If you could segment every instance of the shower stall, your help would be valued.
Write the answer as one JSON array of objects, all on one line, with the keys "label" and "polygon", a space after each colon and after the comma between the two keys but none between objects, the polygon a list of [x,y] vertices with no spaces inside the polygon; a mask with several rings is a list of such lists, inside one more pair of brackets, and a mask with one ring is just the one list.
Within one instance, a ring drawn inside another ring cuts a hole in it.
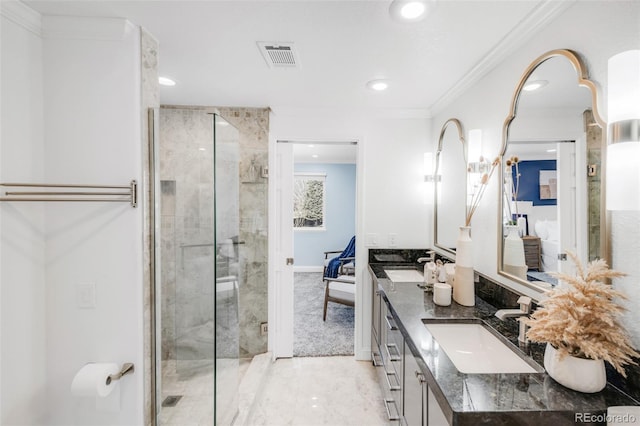
[{"label": "shower stall", "polygon": [[245,245],[240,233],[240,160],[239,131],[220,115],[205,109],[178,107],[161,107],[159,114],[160,137],[155,147],[156,195],[155,338],[155,392],[156,420],[158,425],[195,424],[230,425],[238,412],[239,358],[239,294],[245,275]]}]

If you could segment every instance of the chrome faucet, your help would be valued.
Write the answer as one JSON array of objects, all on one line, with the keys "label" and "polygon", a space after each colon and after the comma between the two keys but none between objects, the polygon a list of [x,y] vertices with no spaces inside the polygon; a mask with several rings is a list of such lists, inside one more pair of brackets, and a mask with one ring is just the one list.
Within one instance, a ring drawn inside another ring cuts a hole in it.
[{"label": "chrome faucet", "polygon": [[421,257],[417,259],[417,263],[427,262],[431,262],[435,260],[435,253],[433,250],[429,250],[425,252],[427,253],[428,257]]},{"label": "chrome faucet", "polygon": [[518,340],[521,344],[526,346],[528,343],[526,336],[527,326],[524,321],[520,320],[524,317],[528,317],[531,312],[531,307],[532,301],[530,297],[522,296],[516,301],[520,305],[520,309],[506,309],[498,310],[495,314],[496,317],[505,322],[509,318],[516,318],[519,323],[519,333]]}]

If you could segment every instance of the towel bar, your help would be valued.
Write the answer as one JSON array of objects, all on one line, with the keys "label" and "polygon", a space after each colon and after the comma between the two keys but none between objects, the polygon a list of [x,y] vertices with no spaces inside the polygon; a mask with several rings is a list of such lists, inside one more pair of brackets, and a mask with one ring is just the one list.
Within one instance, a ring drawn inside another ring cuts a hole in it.
[{"label": "towel bar", "polygon": [[[44,202],[51,201],[55,201],[59,202],[64,201],[76,202],[81,201],[85,202],[89,201],[98,202],[129,202],[133,208],[137,208],[137,184],[136,180],[132,180],[129,185],[95,185],[73,184],[47,184],[25,183],[0,183],[0,186],[11,187],[50,188],[65,188],[94,189],[98,191],[5,191],[5,197],[0,197],[0,201],[40,201]],[[127,189],[128,191],[119,192],[101,191],[107,189]]]}]

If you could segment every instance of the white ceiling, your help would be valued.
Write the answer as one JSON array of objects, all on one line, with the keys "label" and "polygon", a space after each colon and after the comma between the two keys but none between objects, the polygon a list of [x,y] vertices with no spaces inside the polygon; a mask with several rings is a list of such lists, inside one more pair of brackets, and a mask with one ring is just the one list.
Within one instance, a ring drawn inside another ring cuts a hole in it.
[{"label": "white ceiling", "polygon": [[328,143],[309,142],[305,143],[294,143],[293,148],[294,163],[350,163],[355,164],[357,156],[357,145],[351,144],[347,142],[341,143]]},{"label": "white ceiling", "polygon": [[[388,12],[390,1],[375,0],[203,1],[39,1],[25,0],[26,4],[45,15],[62,15],[124,17],[145,28],[159,40],[160,73],[178,80],[178,86],[161,89],[161,103],[178,105],[237,106],[284,108],[379,108],[398,110],[422,110],[427,115],[430,108],[453,87],[488,57],[495,47],[514,37],[528,16],[544,15],[536,12],[554,2],[522,0],[512,1],[467,1],[439,0],[427,18],[417,23],[400,23],[392,19]],[[295,69],[272,69],[267,66],[256,45],[257,41],[294,42],[301,66]],[[376,77],[390,79],[390,87],[386,92],[376,93],[365,88],[365,82]]]}]

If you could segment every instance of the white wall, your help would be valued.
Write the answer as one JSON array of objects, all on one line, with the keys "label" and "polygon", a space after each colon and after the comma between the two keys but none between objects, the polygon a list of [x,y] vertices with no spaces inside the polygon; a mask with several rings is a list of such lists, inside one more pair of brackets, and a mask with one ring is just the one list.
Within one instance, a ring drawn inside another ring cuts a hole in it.
[{"label": "white wall", "polygon": [[[357,177],[356,233],[360,237],[356,243],[356,273],[359,278],[356,298],[355,339],[355,355],[357,359],[370,359],[371,278],[366,270],[367,260],[366,251],[371,245],[367,244],[367,234],[373,233],[378,235],[377,247],[389,247],[388,233],[396,233],[398,248],[427,248],[431,239],[431,213],[428,205],[424,204],[423,153],[432,147],[433,143],[428,137],[430,131],[429,122],[424,112],[355,111],[333,110],[289,110],[273,108],[270,118],[270,136],[269,144],[270,166],[273,170],[277,140],[354,140],[358,140]],[[270,263],[269,294],[274,295],[275,276],[273,263]],[[270,206],[275,201],[275,189],[270,185]],[[275,229],[274,214],[269,214],[270,229]],[[275,237],[270,242],[270,254],[275,252]],[[275,303],[270,299],[270,307]]]},{"label": "white wall", "polygon": [[[46,206],[47,354],[48,415],[50,424],[115,425],[143,424],[142,236],[142,208],[134,209],[127,203],[55,203]],[[51,182],[70,182],[94,184],[127,184],[131,179],[141,179],[140,76],[140,30],[123,19],[43,17],[44,47],[45,127],[46,181]],[[74,375],[86,362],[134,362],[138,372],[121,380],[121,410],[117,412],[96,412],[95,401],[72,397],[69,387]],[[76,301],[77,285],[94,284],[96,289],[95,309],[80,309]]]},{"label": "white wall", "polygon": [[[607,63],[609,57],[622,51],[639,48],[640,32],[638,21],[640,17],[640,3],[636,2],[576,2],[550,24],[543,28],[529,41],[519,48],[471,88],[434,114],[432,136],[448,117],[458,117],[467,129],[482,128],[487,157],[498,155],[501,144],[502,125],[507,115],[513,92],[526,67],[538,56],[553,49],[565,48],[574,50],[584,58],[591,77],[599,86],[599,110],[606,120],[606,97]],[[487,190],[472,223],[475,246],[474,257],[474,267],[482,273],[500,282],[509,282],[497,274],[498,179],[494,176],[490,186]],[[518,284],[510,283],[511,288],[536,297],[536,293]],[[615,268],[625,271],[630,269],[631,265],[613,263]],[[624,237],[637,240],[640,236],[635,229]],[[621,242],[613,240],[613,252]]]},{"label": "white wall", "polygon": [[423,167],[423,153],[430,149],[432,142],[428,139],[429,121],[425,113],[401,114],[391,115],[381,111],[376,113],[357,111],[298,110],[292,111],[275,108],[271,118],[270,149],[275,150],[275,141],[279,139],[290,140],[358,140],[358,177],[361,185],[364,215],[358,218],[362,226],[361,232],[378,234],[378,247],[389,247],[388,233],[397,233],[397,248],[423,248],[429,244],[431,231],[430,210],[424,202]]},{"label": "white wall", "polygon": [[[44,209],[41,204],[1,202],[0,207],[0,389],[0,424],[43,424],[45,408],[46,360],[46,314]],[[20,8],[21,4],[2,2],[1,41],[1,93],[0,182],[43,182],[43,127],[42,42],[38,34],[39,17],[27,8]]]},{"label": "white wall", "polygon": [[[133,209],[126,203],[12,203],[0,203],[0,304],[2,342],[0,378],[1,386],[0,424],[130,425],[143,423],[143,398],[142,209]],[[0,147],[0,180],[55,183],[126,184],[132,179],[140,180],[142,174],[140,112],[140,30],[122,19],[43,18],[20,3],[2,1],[2,137]],[[122,379],[121,410],[114,412],[96,411],[95,401],[71,396],[70,385],[75,373],[86,363],[92,361],[135,362],[137,372]],[[79,309],[77,303],[77,284],[94,283],[96,290],[95,309]]]}]

